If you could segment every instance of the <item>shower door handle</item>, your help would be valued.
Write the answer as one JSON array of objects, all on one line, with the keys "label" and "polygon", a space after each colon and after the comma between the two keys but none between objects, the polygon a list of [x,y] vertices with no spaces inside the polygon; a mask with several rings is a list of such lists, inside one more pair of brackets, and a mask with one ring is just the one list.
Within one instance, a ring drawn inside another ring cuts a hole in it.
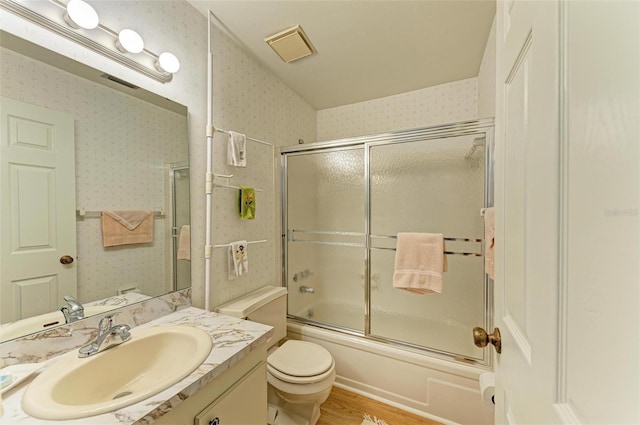
[{"label": "shower door handle", "polygon": [[473,332],[474,344],[478,347],[483,348],[490,344],[494,345],[497,353],[501,354],[501,337],[500,332],[498,328],[494,328],[493,334],[488,334],[484,328],[478,327],[474,327]]}]

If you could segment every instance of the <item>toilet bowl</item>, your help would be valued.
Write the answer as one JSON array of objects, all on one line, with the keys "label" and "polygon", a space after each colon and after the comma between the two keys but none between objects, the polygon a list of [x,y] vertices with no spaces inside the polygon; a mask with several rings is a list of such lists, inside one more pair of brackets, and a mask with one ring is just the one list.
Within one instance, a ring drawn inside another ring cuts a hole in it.
[{"label": "toilet bowl", "polygon": [[[315,425],[320,415],[320,405],[326,401],[329,396],[333,384],[335,380],[335,364],[332,356],[326,349],[316,344],[303,341],[289,340],[270,354],[267,360],[267,381],[269,385],[269,390],[272,394],[270,401],[287,412],[298,416],[310,425]],[[273,393],[277,394],[277,398],[273,397]]]},{"label": "toilet bowl", "polygon": [[323,346],[305,341],[287,340],[279,348],[276,344],[286,336],[286,288],[270,286],[266,286],[217,308],[217,312],[266,324],[274,327],[273,336],[268,340],[269,348],[267,362],[267,373],[269,412],[269,425],[315,425],[320,416],[320,405],[328,399],[335,377],[335,366],[333,357]]}]

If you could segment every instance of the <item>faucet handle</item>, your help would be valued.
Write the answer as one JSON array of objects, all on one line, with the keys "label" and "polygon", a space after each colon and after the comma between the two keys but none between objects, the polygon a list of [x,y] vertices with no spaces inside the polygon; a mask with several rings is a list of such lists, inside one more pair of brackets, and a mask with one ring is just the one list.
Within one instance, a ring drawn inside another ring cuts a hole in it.
[{"label": "faucet handle", "polygon": [[66,301],[68,303],[72,310],[82,309],[83,308],[81,304],[73,297],[68,295],[66,295],[63,297],[64,301]]},{"label": "faucet handle", "polygon": [[65,318],[66,323],[73,322],[84,318],[84,307],[73,297],[66,294],[63,298],[66,303],[68,304],[60,308],[60,310],[63,314]]},{"label": "faucet handle", "polygon": [[114,325],[115,320],[114,319],[119,313],[115,312],[117,313],[111,313],[103,317],[100,321],[98,325],[98,329],[100,335],[101,334],[109,331]]}]

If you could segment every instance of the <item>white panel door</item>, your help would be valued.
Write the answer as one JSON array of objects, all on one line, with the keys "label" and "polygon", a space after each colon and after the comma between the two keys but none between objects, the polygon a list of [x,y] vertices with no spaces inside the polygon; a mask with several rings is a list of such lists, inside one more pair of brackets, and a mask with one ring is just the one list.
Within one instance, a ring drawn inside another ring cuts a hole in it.
[{"label": "white panel door", "polygon": [[498,1],[496,14],[497,44],[496,164],[495,168],[496,244],[495,321],[502,334],[502,354],[496,357],[496,404],[495,419],[497,423],[547,424],[558,423],[553,407],[556,381],[557,330],[558,244],[560,208],[559,195],[559,136],[558,77],[559,3],[550,1]]},{"label": "white panel door", "polygon": [[640,424],[640,268],[640,58],[640,1],[565,1],[499,1],[497,13],[496,216],[496,245],[495,318],[502,335],[502,354],[496,356],[496,422],[514,424]]},{"label": "white panel door", "polygon": [[565,423],[605,424],[640,424],[640,1],[567,1],[561,10],[566,29],[562,49],[566,63],[564,108],[566,121],[563,145],[565,154],[562,163],[564,204],[562,258],[566,259],[561,281],[559,374],[557,407]]},{"label": "white panel door", "polygon": [[1,186],[0,239],[1,243],[0,264],[2,307],[2,323],[8,322],[56,310],[62,305],[64,295],[76,296],[77,290],[75,261],[70,264],[62,264],[61,259],[65,255],[75,259],[76,255],[74,123],[70,115],[2,97],[0,101],[0,168]]}]

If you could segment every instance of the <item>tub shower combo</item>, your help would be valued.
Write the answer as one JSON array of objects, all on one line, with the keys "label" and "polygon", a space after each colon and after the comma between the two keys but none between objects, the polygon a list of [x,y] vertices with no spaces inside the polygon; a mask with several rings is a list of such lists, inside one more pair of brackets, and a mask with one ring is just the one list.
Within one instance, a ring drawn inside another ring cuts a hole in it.
[{"label": "tub shower combo", "polygon": [[[281,150],[283,195],[283,280],[289,288],[288,316],[294,322],[357,336],[398,349],[486,369],[490,364],[490,351],[475,347],[471,330],[478,325],[488,329],[492,324],[492,287],[484,272],[484,227],[481,211],[492,202],[492,153],[493,119],[487,119],[285,148]],[[398,232],[444,233],[449,270],[444,275],[444,288],[441,294],[418,295],[392,287],[396,237]]]}]

